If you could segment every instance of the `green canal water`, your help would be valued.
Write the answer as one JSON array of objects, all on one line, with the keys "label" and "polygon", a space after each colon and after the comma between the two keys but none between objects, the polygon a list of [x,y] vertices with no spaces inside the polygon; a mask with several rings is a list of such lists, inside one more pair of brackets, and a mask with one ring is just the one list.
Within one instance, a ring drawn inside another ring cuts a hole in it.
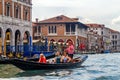
[{"label": "green canal water", "polygon": [[9,64],[0,64],[0,78],[9,78],[14,76],[18,73],[22,71],[23,70],[21,70],[14,66]]}]

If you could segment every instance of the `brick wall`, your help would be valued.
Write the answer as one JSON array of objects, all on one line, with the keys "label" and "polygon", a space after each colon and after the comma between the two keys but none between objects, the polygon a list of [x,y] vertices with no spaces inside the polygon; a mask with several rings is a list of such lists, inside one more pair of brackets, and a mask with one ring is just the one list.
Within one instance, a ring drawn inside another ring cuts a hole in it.
[{"label": "brick wall", "polygon": [[[14,16],[13,16],[13,12],[11,11],[13,11],[13,7],[12,0],[4,0],[4,15],[8,14],[7,13],[6,8],[6,4],[9,3],[10,5],[10,17],[11,17],[15,17],[16,16],[15,12],[16,14],[15,8],[16,10],[16,6],[19,6],[19,18],[23,20],[25,20],[25,8],[26,8],[28,12],[28,16],[27,20],[30,21],[31,16],[30,11],[31,13],[30,8],[30,7],[24,5],[24,7],[22,4],[15,2],[14,3]],[[2,11],[2,0],[0,3],[0,14],[1,16],[3,12]],[[23,12],[22,13],[23,15],[21,17],[21,10],[22,12],[21,6],[23,6]]]},{"label": "brick wall", "polygon": [[[42,36],[46,36],[48,39],[49,42],[52,38],[53,39],[57,42],[58,42],[58,40],[62,39],[64,41],[68,41],[66,40],[71,39],[75,45],[76,41],[76,36],[69,36],[65,35],[65,24],[39,24],[40,27],[41,25],[41,30]],[[57,31],[57,35],[49,35],[48,31],[49,32],[48,26],[49,27],[50,26],[54,26],[52,25],[56,26]],[[34,33],[35,33],[33,29],[33,36],[34,38]],[[38,24],[34,24],[33,27],[37,25]]]},{"label": "brick wall", "polygon": [[2,15],[2,1],[0,1],[0,15]]}]

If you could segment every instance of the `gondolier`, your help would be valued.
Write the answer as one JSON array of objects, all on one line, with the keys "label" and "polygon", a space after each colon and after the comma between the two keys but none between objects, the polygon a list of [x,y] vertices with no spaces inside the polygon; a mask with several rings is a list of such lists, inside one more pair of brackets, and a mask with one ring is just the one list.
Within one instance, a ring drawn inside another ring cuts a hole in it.
[{"label": "gondolier", "polygon": [[69,57],[72,59],[73,59],[73,56],[75,49],[71,40],[70,42],[69,40],[68,45],[68,46],[65,51],[67,52]]}]

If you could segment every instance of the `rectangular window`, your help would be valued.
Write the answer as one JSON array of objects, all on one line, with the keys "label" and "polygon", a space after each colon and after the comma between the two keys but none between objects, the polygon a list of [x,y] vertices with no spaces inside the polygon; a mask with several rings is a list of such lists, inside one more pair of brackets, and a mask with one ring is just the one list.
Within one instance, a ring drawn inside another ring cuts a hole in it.
[{"label": "rectangular window", "polygon": [[38,26],[38,33],[41,33],[41,26]]},{"label": "rectangular window", "polygon": [[117,39],[117,35],[115,35],[115,39]]},{"label": "rectangular window", "polygon": [[66,24],[66,32],[70,32],[70,24]]},{"label": "rectangular window", "polygon": [[72,34],[75,34],[75,24],[66,24],[66,34],[70,34],[68,35]]},{"label": "rectangular window", "polygon": [[53,28],[53,32],[51,33],[56,33],[56,26],[52,26]]},{"label": "rectangular window", "polygon": [[6,16],[10,16],[10,5],[7,4],[6,9]]},{"label": "rectangular window", "polygon": [[52,26],[49,26],[49,33],[52,33]]},{"label": "rectangular window", "polygon": [[25,11],[25,20],[28,20],[28,13],[29,12]]},{"label": "rectangular window", "polygon": [[114,35],[112,37],[114,40]]},{"label": "rectangular window", "polygon": [[103,35],[103,31],[101,31],[101,35]]},{"label": "rectangular window", "polygon": [[49,31],[50,35],[52,33],[57,33],[56,28],[56,26],[49,26]]},{"label": "rectangular window", "polygon": [[50,25],[49,27],[49,30],[48,30],[50,34]]},{"label": "rectangular window", "polygon": [[117,45],[117,41],[115,41],[116,46]]},{"label": "rectangular window", "polygon": [[19,9],[20,8],[16,7],[15,12],[15,18],[19,18]]},{"label": "rectangular window", "polygon": [[36,34],[37,30],[37,27],[35,26],[34,25],[33,30]]},{"label": "rectangular window", "polygon": [[114,45],[114,41],[112,41],[113,46]]},{"label": "rectangular window", "polygon": [[72,24],[71,27],[71,32],[75,32],[75,24]]}]

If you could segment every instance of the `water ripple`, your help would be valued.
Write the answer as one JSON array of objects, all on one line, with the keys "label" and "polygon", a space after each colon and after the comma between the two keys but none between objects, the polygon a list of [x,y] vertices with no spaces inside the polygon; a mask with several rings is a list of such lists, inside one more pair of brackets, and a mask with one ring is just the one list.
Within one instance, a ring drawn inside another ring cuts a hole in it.
[{"label": "water ripple", "polygon": [[[6,78],[0,78],[0,80],[4,80],[2,79],[9,80],[120,80],[120,54],[118,53],[114,53],[116,54],[103,54],[87,55],[89,56],[87,60],[83,63],[82,67],[80,67],[72,69],[68,69],[52,70],[47,70],[33,71],[19,72],[15,75],[12,76],[14,77]],[[2,68],[1,66],[3,65],[0,65],[0,72]]]}]

